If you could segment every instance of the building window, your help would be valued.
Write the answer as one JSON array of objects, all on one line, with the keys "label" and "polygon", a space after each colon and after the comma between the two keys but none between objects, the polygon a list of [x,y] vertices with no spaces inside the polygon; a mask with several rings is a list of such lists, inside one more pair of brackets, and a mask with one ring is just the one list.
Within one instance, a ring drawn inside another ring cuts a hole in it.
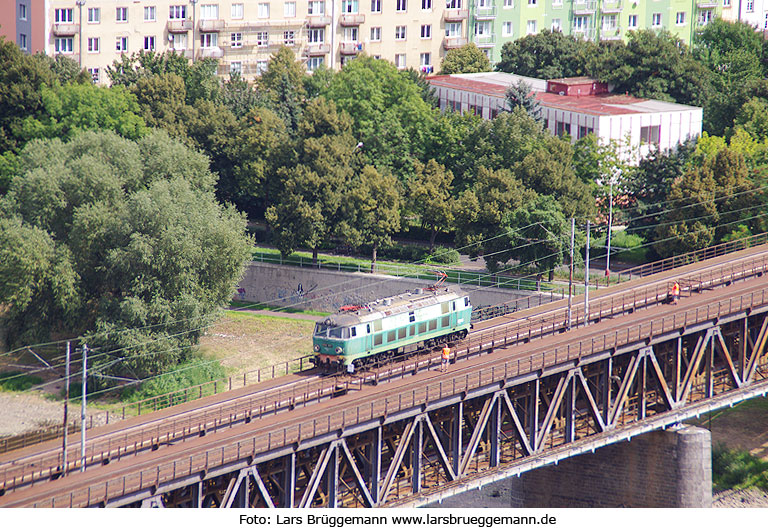
[{"label": "building window", "polygon": [[617,15],[603,15],[602,20],[602,29],[606,31],[615,30],[617,26]]},{"label": "building window", "polygon": [[578,135],[578,139],[580,139],[594,132],[594,129],[590,127],[584,126],[579,126]]},{"label": "building window", "polygon": [[382,41],[381,40],[381,27],[371,27],[370,32],[370,40],[374,42]]},{"label": "building window", "polygon": [[27,35],[22,33],[21,32],[18,36],[18,44],[20,49],[26,51],[28,50],[27,45],[28,47],[27,40]]},{"label": "building window", "polygon": [[684,25],[685,23],[685,12],[677,12],[676,15],[676,25]]},{"label": "building window", "polygon": [[55,38],[55,52],[63,54],[72,53],[73,49],[73,37],[65,37],[63,38]]},{"label": "building window", "polygon": [[100,23],[100,8],[88,8],[87,11],[87,22],[90,23]]},{"label": "building window", "polygon": [[526,30],[527,34],[535,34],[537,30],[537,21],[535,20],[529,20],[528,22],[527,20]]},{"label": "building window", "polygon": [[26,21],[27,19],[27,8],[26,4],[19,4],[19,14],[18,16],[19,20]]},{"label": "building window", "polygon": [[97,66],[93,68],[88,68],[88,72],[90,73],[92,80],[93,83],[95,84],[99,83],[100,79],[100,70]]},{"label": "building window", "polygon": [[324,8],[325,2],[322,0],[311,0],[308,4],[308,14],[313,15],[324,15]]},{"label": "building window", "polygon": [[128,37],[117,37],[116,40],[116,51],[119,52],[127,52],[128,50]]},{"label": "building window", "polygon": [[699,24],[701,25],[705,25],[709,23],[713,18],[713,10],[704,10],[699,13]]},{"label": "building window", "polygon": [[432,0],[422,0],[421,5],[422,10],[431,10],[432,8]]},{"label": "building window", "polygon": [[292,2],[285,2],[284,7],[284,17],[288,18],[292,18],[296,17],[296,2],[290,1]]},{"label": "building window", "polygon": [[257,17],[260,18],[269,18],[270,14],[270,4],[268,3],[259,3],[258,6],[257,13]]},{"label": "building window", "polygon": [[268,61],[261,60],[256,62],[256,73],[257,75],[261,75],[265,72],[267,71],[268,65]]},{"label": "building window", "polygon": [[432,72],[431,63],[431,53],[427,52],[428,53],[420,53],[420,63],[421,71],[428,73]]},{"label": "building window", "polygon": [[536,6],[537,4],[537,0],[528,0],[528,6]]},{"label": "building window", "polygon": [[631,28],[636,28],[637,26],[637,15],[629,15],[628,20],[628,27]]},{"label": "building window", "polygon": [[230,75],[237,74],[242,74],[242,62],[240,61],[232,61],[230,64]]},{"label": "building window", "polygon": [[405,40],[406,38],[406,26],[396,26],[395,31],[395,40]]},{"label": "building window", "polygon": [[169,20],[184,20],[186,17],[186,5],[173,5],[169,7]]},{"label": "building window", "polygon": [[461,9],[462,5],[462,0],[447,0],[446,5],[447,9]]},{"label": "building window", "polygon": [[348,27],[344,28],[343,35],[343,41],[348,42],[358,42],[358,31],[360,29],[356,26],[354,27]]},{"label": "building window", "polygon": [[311,72],[314,71],[322,65],[324,64],[324,56],[317,56],[315,57],[310,57],[307,62],[307,70]]},{"label": "building window", "polygon": [[446,33],[446,37],[460,37],[461,35],[462,23],[445,23]]},{"label": "building window", "polygon": [[218,4],[205,4],[201,5],[200,12],[200,18],[203,20],[217,20],[219,17],[219,8]]},{"label": "building window", "polygon": [[200,38],[201,48],[213,48],[218,46],[218,33],[201,33]]},{"label": "building window", "polygon": [[155,50],[155,36],[144,36],[144,44],[143,49],[146,51],[151,51]]},{"label": "building window", "polygon": [[269,43],[269,33],[267,32],[257,32],[256,35],[256,45],[259,47],[267,47]]},{"label": "building window", "polygon": [[407,11],[407,0],[396,0],[396,12],[403,12]]},{"label": "building window", "polygon": [[640,140],[641,144],[659,144],[661,125],[657,126],[649,126],[641,127],[641,138]]},{"label": "building window", "polygon": [[512,8],[514,7],[513,0],[504,0],[503,4],[503,8],[507,9]]},{"label": "building window", "polygon": [[284,31],[283,37],[283,41],[284,45],[288,46],[292,46],[295,45],[295,31],[293,30],[286,30],[288,31]]},{"label": "building window", "polygon": [[431,38],[431,25],[427,24],[425,25],[421,25],[421,38],[423,39],[427,39]]},{"label": "building window", "polygon": [[116,10],[116,22],[127,22],[128,20],[128,8],[126,7],[117,7]]},{"label": "building window", "polygon": [[395,65],[398,69],[402,69],[405,68],[406,64],[406,54],[400,53],[402,54],[396,54],[395,57]]},{"label": "building window", "polygon": [[556,121],[555,126],[555,134],[558,136],[567,135],[571,135],[571,124],[566,122]]},{"label": "building window", "polygon": [[244,4],[240,3],[236,3],[231,5],[231,19],[244,19]]},{"label": "building window", "polygon": [[574,16],[574,23],[573,32],[584,32],[588,30],[589,22],[589,16]]},{"label": "building window", "polygon": [[374,13],[381,13],[381,0],[371,0],[371,12]]},{"label": "building window", "polygon": [[481,37],[490,35],[491,31],[491,24],[488,20],[483,22],[475,22],[475,29],[474,34]]},{"label": "building window", "polygon": [[324,28],[319,28],[317,29],[311,29],[308,31],[307,38],[308,42],[316,44],[320,43],[324,43]]},{"label": "building window", "polygon": [[750,12],[748,13],[754,12],[754,0],[746,0],[745,6],[746,10],[746,12]]},{"label": "building window", "polygon": [[764,29],[768,29],[768,13],[765,13],[764,18]]},{"label": "building window", "polygon": [[731,0],[723,0],[723,7],[730,7],[731,5]]},{"label": "building window", "polygon": [[342,13],[351,14],[358,14],[358,0],[342,0]]},{"label": "building window", "polygon": [[560,32],[562,31],[562,27],[561,20],[560,18],[554,18],[552,22],[552,31],[555,32]]},{"label": "building window", "polygon": [[652,16],[652,27],[658,27],[662,25],[662,17],[661,13],[653,13]]},{"label": "building window", "polygon": [[243,42],[242,33],[237,32],[235,33],[231,33],[230,36],[230,47],[233,48],[240,48],[243,46]]},{"label": "building window", "polygon": [[69,8],[65,8],[63,9],[55,9],[54,16],[55,14],[55,23],[73,23],[73,9]]},{"label": "building window", "polygon": [[144,16],[144,21],[156,21],[156,7],[154,6],[145,6],[143,10]]},{"label": "building window", "polygon": [[173,50],[185,50],[187,47],[187,33],[173,33]]},{"label": "building window", "polygon": [[512,22],[510,21],[506,21],[502,23],[502,36],[507,37],[511,37],[513,33],[513,29]]},{"label": "building window", "polygon": [[563,0],[553,0],[552,4],[554,8],[555,7],[562,7],[563,5]]},{"label": "building window", "polygon": [[98,53],[100,50],[100,38],[96,37],[96,38],[89,37],[87,40],[87,51],[90,53]]}]

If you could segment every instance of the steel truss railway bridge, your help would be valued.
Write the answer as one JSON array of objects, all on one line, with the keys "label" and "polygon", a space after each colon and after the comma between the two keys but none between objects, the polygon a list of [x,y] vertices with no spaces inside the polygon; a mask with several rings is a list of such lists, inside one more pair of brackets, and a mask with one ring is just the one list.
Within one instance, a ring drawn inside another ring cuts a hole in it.
[{"label": "steel truss railway bridge", "polygon": [[[357,389],[316,403],[297,404],[268,416],[249,415],[229,429],[153,446],[153,451],[122,456],[86,471],[1,494],[0,506],[75,507],[114,506],[217,507],[355,507],[420,506],[589,451],[766,393],[768,384],[768,286],[763,275],[768,269],[768,249],[762,249],[760,258],[727,263],[695,275],[683,271],[596,299],[585,316],[584,305],[575,306],[572,323],[563,304],[542,318],[492,333],[475,335],[455,348],[456,359],[446,373],[408,366],[409,376],[372,385],[370,377],[356,377]],[[665,304],[671,278],[681,281],[684,296],[677,305]]]}]

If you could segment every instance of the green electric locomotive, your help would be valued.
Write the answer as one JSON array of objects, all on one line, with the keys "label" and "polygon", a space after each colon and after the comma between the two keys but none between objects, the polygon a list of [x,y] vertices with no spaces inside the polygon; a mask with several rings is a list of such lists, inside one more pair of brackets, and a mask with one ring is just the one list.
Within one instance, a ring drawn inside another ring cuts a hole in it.
[{"label": "green electric locomotive", "polygon": [[468,297],[460,290],[443,287],[429,289],[421,289],[376,301],[366,305],[344,307],[337,313],[317,321],[313,337],[314,361],[315,365],[331,370],[345,369],[350,373],[365,364],[385,361],[397,355],[464,338],[469,333],[472,308]]}]

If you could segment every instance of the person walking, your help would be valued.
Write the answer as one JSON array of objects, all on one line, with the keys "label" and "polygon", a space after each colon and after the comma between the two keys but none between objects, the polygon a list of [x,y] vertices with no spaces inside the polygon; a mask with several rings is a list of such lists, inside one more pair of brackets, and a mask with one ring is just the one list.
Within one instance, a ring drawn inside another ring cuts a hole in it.
[{"label": "person walking", "polygon": [[450,361],[450,349],[448,345],[449,344],[445,344],[442,350],[441,372],[446,372]]},{"label": "person walking", "polygon": [[679,282],[675,281],[672,287],[671,292],[671,304],[676,305],[678,301],[680,294],[680,287]]}]

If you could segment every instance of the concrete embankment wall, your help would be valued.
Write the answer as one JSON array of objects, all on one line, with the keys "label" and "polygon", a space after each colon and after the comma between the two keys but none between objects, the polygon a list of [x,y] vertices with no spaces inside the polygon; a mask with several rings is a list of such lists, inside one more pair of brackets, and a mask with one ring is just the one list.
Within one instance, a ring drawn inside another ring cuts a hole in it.
[{"label": "concrete embankment wall", "polygon": [[562,461],[557,464],[539,468],[511,478],[443,500],[442,507],[511,507],[546,508],[569,507],[703,508],[712,506],[711,447],[711,434],[704,428],[683,426],[679,428],[647,433],[622,442],[597,449],[592,453],[576,456]]},{"label": "concrete embankment wall", "polygon": [[[363,304],[418,288],[424,288],[429,285],[429,281],[365,273],[355,273],[252,262],[248,267],[235,295],[241,299],[277,305],[284,305],[302,309],[332,312],[345,305]],[[525,299],[535,296],[530,302],[530,307],[559,298],[548,293],[539,294],[530,291],[460,285],[469,296],[474,306],[489,306],[507,303],[514,300]]]}]

